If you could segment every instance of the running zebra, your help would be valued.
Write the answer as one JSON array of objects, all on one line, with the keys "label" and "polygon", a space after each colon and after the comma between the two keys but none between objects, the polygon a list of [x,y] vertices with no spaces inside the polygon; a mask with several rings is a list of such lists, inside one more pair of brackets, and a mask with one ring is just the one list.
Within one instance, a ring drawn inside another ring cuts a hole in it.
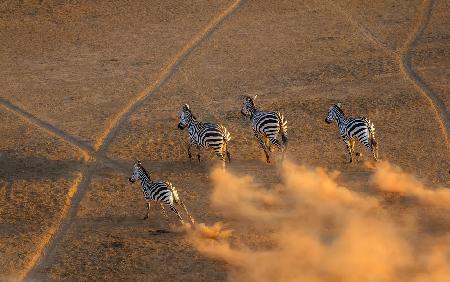
[{"label": "running zebra", "polygon": [[[259,111],[255,106],[254,101],[257,97],[257,95],[252,98],[248,96],[245,97],[241,111],[242,115],[249,117],[252,123],[252,127],[254,134],[265,153],[267,163],[270,163],[270,159],[269,152],[273,151],[271,144],[275,146],[283,152],[283,156],[284,158],[284,153],[287,148],[288,141],[287,134],[287,122],[283,115],[279,112],[273,112]],[[277,138],[279,133],[281,134],[281,143]]]},{"label": "running zebra", "polygon": [[162,212],[168,222],[168,217],[165,211],[164,204],[170,207],[170,208],[177,216],[182,224],[185,224],[181,216],[173,204],[175,203],[182,206],[189,217],[192,224],[196,223],[189,213],[186,207],[179,197],[178,193],[175,187],[170,182],[164,181],[152,181],[149,175],[142,165],[140,161],[137,161],[134,165],[132,174],[129,180],[132,184],[133,183],[138,180],[140,180],[145,201],[147,202],[147,215],[142,219],[146,220],[149,216],[150,212],[150,205],[151,201],[159,203],[161,207]]},{"label": "running zebra", "polygon": [[[341,108],[341,104],[339,103],[330,107],[325,122],[329,124],[336,120],[339,130],[340,134],[343,140],[347,147],[348,152],[350,156],[350,163],[353,162],[352,152],[354,152],[355,140],[356,138],[363,144],[372,152],[374,160],[377,161],[378,159],[378,146],[375,137],[375,129],[374,125],[371,121],[364,117],[350,117],[346,118]],[[360,155],[359,153],[355,153],[356,157]]]},{"label": "running zebra", "polygon": [[230,163],[231,159],[227,146],[228,143],[231,139],[230,134],[225,127],[219,124],[201,122],[197,120],[190,110],[189,105],[185,104],[182,108],[182,111],[178,128],[182,130],[188,126],[189,143],[188,144],[188,155],[190,160],[192,159],[191,148],[192,144],[196,146],[198,151],[197,158],[200,163],[200,148],[212,147],[219,158],[223,161],[223,166],[225,166],[225,153]]}]

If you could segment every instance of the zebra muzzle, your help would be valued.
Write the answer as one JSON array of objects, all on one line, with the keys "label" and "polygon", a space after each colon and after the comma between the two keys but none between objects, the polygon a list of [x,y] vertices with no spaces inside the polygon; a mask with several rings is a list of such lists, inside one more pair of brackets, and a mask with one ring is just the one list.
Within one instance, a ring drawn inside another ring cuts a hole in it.
[{"label": "zebra muzzle", "polygon": [[182,125],[184,124],[179,123],[178,126],[178,128],[182,130],[183,129],[186,127]]}]

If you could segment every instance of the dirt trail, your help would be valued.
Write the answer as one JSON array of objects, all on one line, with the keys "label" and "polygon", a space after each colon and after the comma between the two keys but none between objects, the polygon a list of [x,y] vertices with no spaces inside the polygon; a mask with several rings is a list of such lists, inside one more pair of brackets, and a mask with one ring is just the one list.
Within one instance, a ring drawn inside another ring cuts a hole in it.
[{"label": "dirt trail", "polygon": [[343,15],[367,38],[376,45],[382,49],[390,56],[395,56],[399,61],[401,73],[411,82],[421,95],[427,99],[435,113],[443,134],[447,148],[450,148],[449,138],[450,126],[450,119],[448,111],[444,103],[433,91],[428,85],[413,69],[411,59],[411,52],[421,36],[427,25],[431,17],[434,0],[424,0],[420,10],[420,14],[416,20],[417,24],[409,36],[403,47],[398,50],[393,50],[384,43],[379,40],[370,30],[355,20],[354,20],[352,16],[338,5],[331,1],[327,2],[334,7]]},{"label": "dirt trail", "polygon": [[37,247],[38,251],[34,254],[30,260],[24,267],[21,273],[18,274],[18,279],[21,280],[25,279],[26,276],[29,275],[29,271],[36,267],[42,257],[44,252],[50,252],[54,246],[48,244],[50,243],[52,238],[55,238],[55,235],[60,233],[62,227],[57,223],[63,222],[69,213],[71,213],[74,208],[72,204],[73,198],[78,188],[83,181],[82,177],[83,173],[79,173],[67,193],[63,209],[61,213],[57,219],[55,224],[43,235],[43,239]]},{"label": "dirt trail", "polygon": [[[207,26],[193,37],[187,44],[183,46],[160,73],[156,81],[142,91],[114,117],[94,146],[95,151],[93,157],[98,157],[101,162],[108,162],[106,155],[108,147],[116,135],[120,127],[147,97],[159,89],[171,76],[177,69],[177,68],[189,54],[212,34],[228,16],[232,14],[239,7],[242,2],[241,0],[236,0],[226,9],[211,20]],[[98,161],[94,159],[86,169],[78,177],[69,191],[64,208],[58,221],[44,238],[37,252],[31,259],[27,266],[19,275],[19,279],[29,281],[34,280],[36,274],[40,268],[51,263],[53,252],[59,242],[69,228],[77,212],[80,203],[89,186],[93,175],[98,166]],[[89,146],[81,143],[74,138],[66,134],[61,130],[45,122],[41,121],[32,115],[5,101],[4,105],[25,117],[32,123],[44,129],[70,143],[76,145],[81,149]]]},{"label": "dirt trail", "polygon": [[450,126],[450,121],[449,114],[444,103],[418,74],[413,70],[411,59],[411,53],[412,49],[416,44],[421,36],[431,17],[434,0],[424,0],[422,5],[421,12],[418,18],[418,22],[415,28],[402,48],[401,47],[399,58],[401,71],[406,78],[412,82],[417,89],[429,102],[436,115],[445,139],[447,148],[450,148],[449,138]]},{"label": "dirt trail", "polygon": [[341,14],[352,24],[368,39],[377,46],[384,50],[388,55],[392,56],[394,51],[396,50],[390,49],[388,45],[378,39],[373,33],[373,32],[363,25],[354,19],[351,14],[346,11],[339,6],[340,5],[334,2],[335,1],[330,1],[326,0],[326,1],[329,5],[337,10]]},{"label": "dirt trail", "polygon": [[79,205],[91,181],[93,175],[98,165],[94,164],[84,170],[75,181],[70,190],[66,199],[65,205],[60,217],[56,222],[55,226],[49,231],[47,236],[44,236],[44,238],[38,249],[40,251],[36,253],[21,276],[25,280],[34,280],[37,271],[42,267],[51,263],[53,256],[53,252],[61,238],[66,232],[69,229],[78,210]]},{"label": "dirt trail", "polygon": [[74,136],[68,134],[62,130],[47,122],[39,119],[39,118],[15,105],[5,99],[0,97],[0,104],[10,111],[18,115],[27,122],[45,131],[51,135],[55,136],[72,145],[76,147],[81,151],[82,156],[85,161],[89,161],[91,159],[91,155],[94,151],[92,146]]},{"label": "dirt trail", "polygon": [[177,68],[182,61],[213,32],[222,22],[224,20],[238,8],[242,1],[237,0],[223,12],[218,15],[202,30],[198,33],[184,46],[176,54],[164,68],[163,68],[155,82],[150,85],[133,98],[122,110],[113,117],[102,134],[95,143],[94,148],[104,153],[117,131],[130,115],[130,114],[136,110],[140,103],[144,102],[144,99],[159,89],[171,76],[177,69]]}]

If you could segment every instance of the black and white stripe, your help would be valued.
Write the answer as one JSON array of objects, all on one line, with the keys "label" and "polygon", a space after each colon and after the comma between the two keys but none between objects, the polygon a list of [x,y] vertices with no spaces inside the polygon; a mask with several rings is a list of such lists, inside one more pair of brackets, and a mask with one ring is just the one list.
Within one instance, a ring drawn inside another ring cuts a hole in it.
[{"label": "black and white stripe", "polygon": [[189,105],[185,104],[182,108],[182,111],[178,128],[181,129],[188,127],[188,134],[189,138],[188,149],[188,155],[190,159],[192,158],[191,149],[192,144],[198,148],[198,161],[200,161],[200,148],[205,148],[209,147],[213,149],[218,157],[225,163],[225,154],[230,162],[230,154],[227,147],[228,143],[230,140],[230,134],[226,128],[219,124],[209,123],[197,121],[195,117],[190,110]]},{"label": "black and white stripe", "polygon": [[[364,117],[345,117],[344,113],[341,108],[341,104],[339,103],[330,107],[325,122],[330,123],[336,120],[339,130],[340,134],[343,140],[347,147],[348,152],[350,156],[350,162],[354,161],[353,160],[352,153],[354,153],[355,139],[358,139],[366,147],[372,152],[373,157],[376,162],[378,158],[378,146],[375,137],[375,129],[374,125],[371,121]],[[360,154],[356,153],[357,157]]]},{"label": "black and white stripe", "polygon": [[[265,153],[267,162],[270,163],[270,158],[269,154],[272,150],[271,145],[274,145],[284,153],[287,148],[288,139],[287,136],[287,122],[283,115],[279,112],[273,112],[259,111],[255,106],[254,101],[257,96],[253,98],[246,95],[241,112],[245,116],[250,117],[254,134]],[[281,142],[277,139],[279,134],[281,134]]]},{"label": "black and white stripe", "polygon": [[142,165],[140,161],[137,161],[134,165],[132,174],[129,180],[132,184],[133,183],[138,180],[140,180],[145,201],[147,202],[147,213],[144,219],[146,219],[149,217],[150,209],[150,203],[153,201],[159,203],[161,207],[163,214],[168,221],[168,217],[165,211],[164,204],[168,206],[178,217],[182,224],[185,224],[181,216],[173,204],[177,204],[182,206],[189,217],[192,223],[194,223],[194,219],[192,218],[184,204],[179,197],[178,193],[175,187],[170,182],[164,181],[152,181],[149,175]]}]

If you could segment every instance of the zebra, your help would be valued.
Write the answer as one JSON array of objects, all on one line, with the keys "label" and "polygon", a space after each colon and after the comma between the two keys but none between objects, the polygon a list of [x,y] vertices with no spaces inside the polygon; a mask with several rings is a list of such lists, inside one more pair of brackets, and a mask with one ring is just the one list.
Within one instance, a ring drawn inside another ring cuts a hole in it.
[{"label": "zebra", "polygon": [[[354,152],[355,140],[356,138],[363,144],[372,152],[373,158],[376,162],[378,159],[378,146],[377,142],[375,138],[375,129],[374,125],[371,121],[364,117],[345,117],[344,113],[341,108],[341,103],[338,103],[332,106],[331,106],[325,119],[325,122],[329,124],[336,120],[338,126],[341,137],[347,147],[348,153],[350,156],[350,163],[353,162],[352,152]],[[359,153],[355,153],[356,157],[360,155]]]},{"label": "zebra", "polygon": [[[284,159],[284,154],[287,148],[288,141],[287,132],[287,121],[280,112],[275,112],[259,111],[255,106],[254,100],[257,98],[257,95],[253,97],[245,96],[241,113],[245,116],[250,118],[254,134],[265,153],[267,163],[270,163],[270,159],[269,152],[273,151],[271,144],[275,146],[282,151]],[[279,133],[281,136],[281,143],[277,138]]]},{"label": "zebra", "polygon": [[181,200],[175,187],[170,182],[164,181],[153,181],[139,160],[134,164],[131,177],[129,178],[129,182],[133,183],[138,180],[140,180],[145,201],[147,202],[147,213],[143,220],[149,219],[150,209],[150,203],[153,201],[159,203],[161,207],[163,215],[168,222],[168,217],[165,211],[164,204],[166,204],[176,215],[179,219],[182,224],[184,224],[184,221],[174,205],[175,203],[182,206],[189,217],[193,225],[195,222],[193,218],[192,218],[183,202]]},{"label": "zebra", "polygon": [[190,160],[192,159],[191,146],[196,146],[198,151],[197,158],[200,163],[200,148],[212,147],[218,157],[222,160],[223,166],[225,166],[225,154],[229,162],[231,162],[231,157],[228,148],[228,143],[231,139],[230,134],[226,128],[219,124],[209,123],[197,121],[196,117],[192,113],[187,103],[182,108],[182,112],[180,117],[180,121],[178,127],[181,131],[188,126],[188,133],[189,139],[187,151]]}]

